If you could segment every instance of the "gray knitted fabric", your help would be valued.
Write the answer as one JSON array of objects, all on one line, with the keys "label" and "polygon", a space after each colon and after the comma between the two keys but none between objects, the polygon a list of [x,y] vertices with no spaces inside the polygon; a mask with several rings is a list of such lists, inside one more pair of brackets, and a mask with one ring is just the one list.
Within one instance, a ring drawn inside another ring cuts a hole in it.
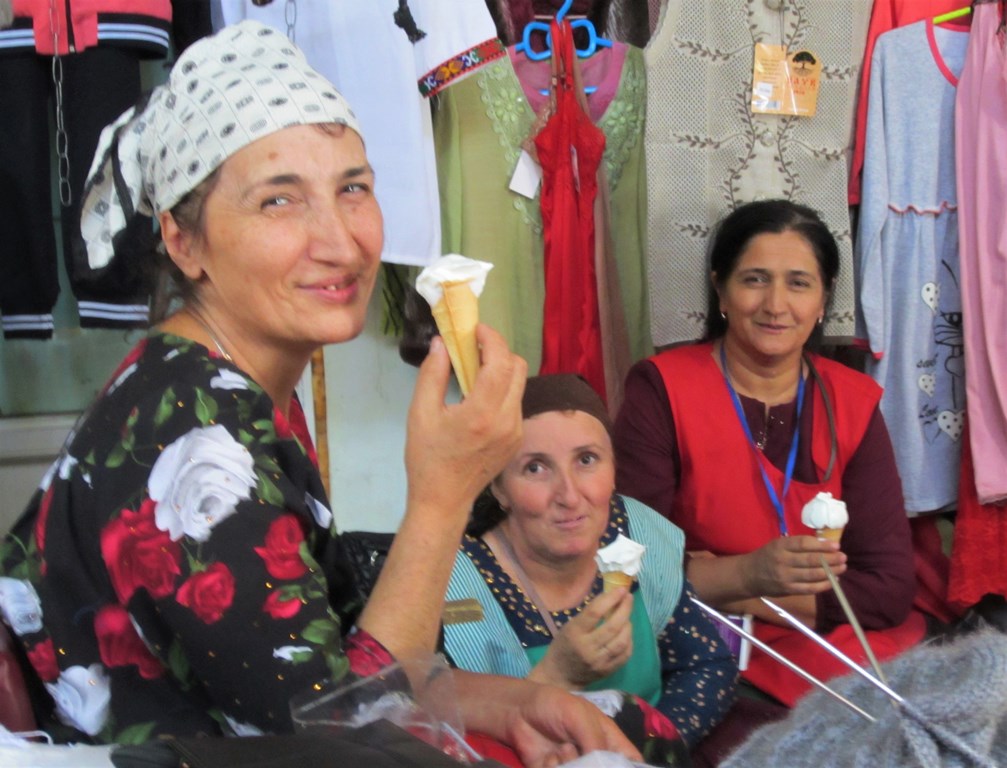
[{"label": "gray knitted fabric", "polygon": [[907,703],[900,707],[867,681],[855,674],[828,682],[831,687],[878,719],[873,725],[820,690],[806,696],[786,719],[760,728],[722,764],[723,768],[778,766],[814,766],[818,768],[886,768],[896,766],[938,768],[1007,766],[1007,635],[987,630],[960,638],[953,643],[917,647],[883,667],[890,687],[903,696]]}]

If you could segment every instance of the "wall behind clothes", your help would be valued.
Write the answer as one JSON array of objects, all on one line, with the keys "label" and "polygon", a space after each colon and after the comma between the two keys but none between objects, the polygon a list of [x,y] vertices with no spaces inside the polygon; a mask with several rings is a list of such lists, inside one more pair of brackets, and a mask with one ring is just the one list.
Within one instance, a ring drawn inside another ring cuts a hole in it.
[{"label": "wall behind clothes", "polygon": [[[395,531],[405,510],[406,480],[404,464],[405,426],[417,371],[400,360],[396,340],[381,333],[382,311],[380,298],[376,293],[372,300],[366,328],[359,338],[351,342],[327,347],[325,351],[327,423],[330,462],[330,499],[339,530]],[[449,400],[461,397],[453,380]]]}]

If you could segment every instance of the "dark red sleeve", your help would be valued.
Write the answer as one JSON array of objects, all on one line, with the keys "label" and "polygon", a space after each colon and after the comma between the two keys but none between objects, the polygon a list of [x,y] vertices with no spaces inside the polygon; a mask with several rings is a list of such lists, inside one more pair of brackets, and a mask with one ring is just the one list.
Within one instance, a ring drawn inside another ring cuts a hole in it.
[{"label": "dark red sleeve", "polygon": [[[863,438],[847,466],[842,481],[842,497],[847,504],[850,520],[842,540],[842,550],[848,555],[848,570],[839,579],[858,618],[866,629],[881,629],[901,624],[908,615],[916,589],[910,528],[890,438],[881,412],[876,408]],[[847,622],[838,600],[829,590],[818,597],[818,629],[823,632]]]},{"label": "dark red sleeve", "polygon": [[673,419],[663,380],[655,365],[647,359],[635,364],[629,373],[626,381],[624,401],[615,423],[613,439],[617,465],[617,491],[640,501],[654,509],[664,516],[670,518],[672,503],[678,485],[679,461]]}]

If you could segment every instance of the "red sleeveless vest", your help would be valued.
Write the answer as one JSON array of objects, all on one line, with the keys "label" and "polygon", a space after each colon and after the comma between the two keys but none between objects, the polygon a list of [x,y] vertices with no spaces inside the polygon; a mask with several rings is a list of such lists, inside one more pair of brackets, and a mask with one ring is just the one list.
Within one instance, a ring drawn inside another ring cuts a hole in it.
[{"label": "red sleeveless vest", "polygon": [[[671,520],[685,531],[688,550],[708,550],[718,555],[741,554],[755,549],[782,535],[776,513],[765,488],[757,462],[761,462],[778,493],[782,486],[783,473],[751,447],[739,421],[710,343],[678,347],[651,358],[662,376],[672,409],[680,458],[680,482],[673,505]],[[829,359],[812,356],[834,412],[838,449],[831,479],[823,483],[803,483],[793,480],[784,502],[784,515],[790,535],[814,535],[801,521],[802,506],[822,490],[841,498],[843,473],[864,435],[882,394],[879,386],[868,377]],[[756,636],[821,680],[846,673],[850,670],[795,630],[756,621]],[[745,679],[789,705],[810,689],[808,684],[764,653],[754,648]],[[926,630],[922,615],[914,611],[902,626],[866,633],[877,658],[889,658],[919,641]],[[830,435],[822,393],[816,385],[805,407],[813,407],[812,459],[821,477],[830,459]],[[858,662],[867,660],[851,628],[843,624],[825,637]]]}]

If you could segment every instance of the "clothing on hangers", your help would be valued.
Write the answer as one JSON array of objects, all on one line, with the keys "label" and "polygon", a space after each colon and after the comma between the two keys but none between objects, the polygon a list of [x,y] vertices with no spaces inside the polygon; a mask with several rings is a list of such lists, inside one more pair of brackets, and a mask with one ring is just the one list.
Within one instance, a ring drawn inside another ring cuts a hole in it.
[{"label": "clothing on hangers", "polygon": [[1007,196],[1007,157],[1002,149],[1007,145],[1007,102],[1003,97],[1003,75],[1002,0],[994,4],[979,4],[974,8],[971,36],[956,98],[956,150],[964,356],[966,373],[966,398],[977,494],[980,504],[1001,503],[1007,496],[1007,417],[1002,383],[1007,372],[1007,349],[1002,342],[1002,329],[1007,326],[1007,305],[1003,302],[1004,271],[1007,266],[1007,223],[1003,215],[1003,201]]},{"label": "clothing on hangers", "polygon": [[576,91],[578,83],[571,23],[553,20],[550,33],[556,46],[553,52],[553,74],[555,86],[553,114],[534,140],[543,173],[541,203],[545,243],[544,267],[546,288],[544,314],[542,374],[579,372],[604,400],[606,393],[595,264],[595,198],[598,192],[597,173],[605,147],[605,134],[596,127],[579,102]]},{"label": "clothing on hangers", "polygon": [[[543,230],[538,194],[526,197],[508,188],[529,135],[533,135],[537,112],[544,100],[537,90],[551,81],[550,61],[534,62],[511,48],[507,57],[492,62],[471,77],[447,89],[438,100],[433,118],[441,190],[445,252],[476,254],[495,265],[493,275],[480,299],[480,316],[505,336],[513,351],[528,360],[529,370],[537,371],[541,365],[545,293],[543,255]],[[590,58],[577,61],[599,89],[587,102],[594,122],[606,135],[604,162],[610,214],[610,248],[619,277],[610,289],[623,306],[629,342],[628,355],[632,360],[651,354],[648,288],[644,256],[646,201],[643,141],[646,83],[642,50],[618,43]]]},{"label": "clothing on hangers", "polygon": [[856,249],[862,338],[866,338],[872,353],[864,370],[885,389],[880,407],[891,434],[907,509],[910,516],[938,511],[956,501],[965,403],[965,381],[959,283],[958,222],[954,159],[954,98],[970,35],[962,29],[939,27],[929,18],[889,31],[879,37],[872,57],[862,193]]},{"label": "clothing on hangers", "polygon": [[708,279],[706,245],[711,229],[723,215],[744,201],[782,197],[816,208],[838,241],[841,265],[824,329],[827,337],[847,340],[854,332],[854,298],[851,220],[847,200],[847,163],[851,123],[857,95],[857,71],[871,5],[870,0],[836,0],[800,4],[800,15],[789,2],[783,8],[783,43],[812,50],[832,73],[822,79],[816,116],[811,119],[750,113],[753,34],[776,44],[781,42],[780,10],[771,10],[762,2],[746,4],[752,17],[736,13],[736,0],[669,0],[659,29],[645,51],[648,74],[646,130],[649,287],[651,293],[652,331],[655,343],[663,345],[699,339],[704,333]]},{"label": "clothing on hangers", "polygon": [[871,58],[876,40],[882,34],[890,30],[958,9],[962,6],[963,0],[875,0],[871,11],[862,66],[859,76],[859,96],[856,103],[854,138],[851,157],[849,162],[848,199],[850,205],[860,204],[861,186],[864,158],[864,146],[870,83]]}]

